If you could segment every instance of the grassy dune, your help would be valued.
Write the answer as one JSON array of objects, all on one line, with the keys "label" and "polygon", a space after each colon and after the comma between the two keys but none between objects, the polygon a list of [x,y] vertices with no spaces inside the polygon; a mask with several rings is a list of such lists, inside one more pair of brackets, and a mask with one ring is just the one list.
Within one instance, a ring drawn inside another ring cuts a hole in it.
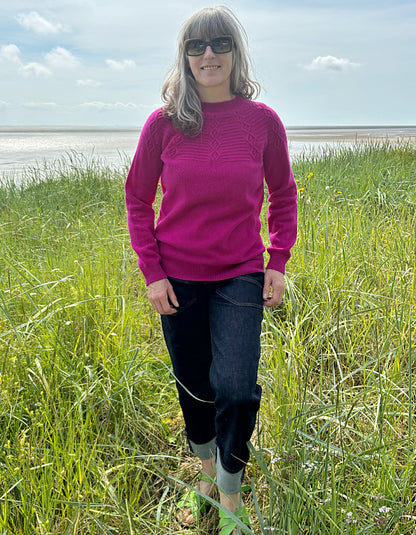
[{"label": "grassy dune", "polygon": [[[97,160],[90,162],[72,153],[54,165],[28,170],[24,186],[3,179],[0,195],[0,535],[191,533],[175,521],[175,502],[186,484],[194,484],[199,465],[187,452],[173,378],[156,314],[151,310],[126,230],[123,186],[126,168],[114,172]],[[299,237],[288,266],[286,298],[281,308],[265,312],[260,377],[264,399],[246,477],[252,488],[244,497],[253,516],[255,534],[415,534],[416,516],[415,374],[416,302],[416,149],[409,145],[365,144],[331,150],[296,160],[293,166],[299,189]],[[194,533],[215,533],[218,512],[215,507]]]}]

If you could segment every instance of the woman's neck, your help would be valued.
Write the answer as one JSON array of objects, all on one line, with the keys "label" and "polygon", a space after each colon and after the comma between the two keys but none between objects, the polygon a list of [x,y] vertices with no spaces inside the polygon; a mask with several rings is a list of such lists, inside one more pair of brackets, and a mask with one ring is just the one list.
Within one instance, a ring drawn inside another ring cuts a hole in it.
[{"label": "woman's neck", "polygon": [[199,88],[198,90],[201,102],[211,103],[222,102],[232,100],[236,97],[230,90],[224,91],[221,87],[219,91],[215,91],[216,88]]}]

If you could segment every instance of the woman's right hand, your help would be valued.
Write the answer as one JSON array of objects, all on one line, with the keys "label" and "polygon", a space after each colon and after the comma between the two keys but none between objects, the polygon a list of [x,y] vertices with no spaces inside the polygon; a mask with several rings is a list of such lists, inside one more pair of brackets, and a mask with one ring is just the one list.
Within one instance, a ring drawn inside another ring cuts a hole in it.
[{"label": "woman's right hand", "polygon": [[167,278],[150,283],[147,287],[148,293],[148,298],[154,310],[160,314],[165,315],[169,315],[174,314],[179,306],[177,299],[172,286]]}]

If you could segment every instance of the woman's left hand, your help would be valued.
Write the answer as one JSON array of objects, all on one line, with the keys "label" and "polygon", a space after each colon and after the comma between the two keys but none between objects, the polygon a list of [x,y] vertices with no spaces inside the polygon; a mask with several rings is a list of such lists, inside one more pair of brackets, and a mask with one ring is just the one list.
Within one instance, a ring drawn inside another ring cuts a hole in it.
[{"label": "woman's left hand", "polygon": [[264,306],[268,307],[272,307],[281,304],[285,287],[284,275],[280,272],[272,269],[266,269],[265,274],[265,278],[263,292],[263,296]]}]

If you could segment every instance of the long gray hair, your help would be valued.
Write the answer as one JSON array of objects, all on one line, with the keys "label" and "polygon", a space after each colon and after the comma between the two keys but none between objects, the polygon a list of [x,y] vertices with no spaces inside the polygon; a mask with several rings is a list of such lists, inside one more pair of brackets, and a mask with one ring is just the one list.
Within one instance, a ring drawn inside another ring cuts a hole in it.
[{"label": "long gray hair", "polygon": [[178,37],[177,52],[176,60],[170,71],[162,89],[162,99],[166,103],[164,109],[165,116],[172,120],[175,127],[189,135],[198,135],[202,129],[203,119],[200,98],[184,47],[184,40],[191,38],[201,38],[207,40],[223,35],[231,35],[234,41],[233,56],[233,63],[230,81],[230,88],[232,93],[250,99],[256,98],[260,91],[260,83],[250,78],[250,70],[251,64],[247,49],[247,35],[242,25],[230,9],[224,6],[218,6],[213,8],[204,8],[197,12],[185,22]]}]

